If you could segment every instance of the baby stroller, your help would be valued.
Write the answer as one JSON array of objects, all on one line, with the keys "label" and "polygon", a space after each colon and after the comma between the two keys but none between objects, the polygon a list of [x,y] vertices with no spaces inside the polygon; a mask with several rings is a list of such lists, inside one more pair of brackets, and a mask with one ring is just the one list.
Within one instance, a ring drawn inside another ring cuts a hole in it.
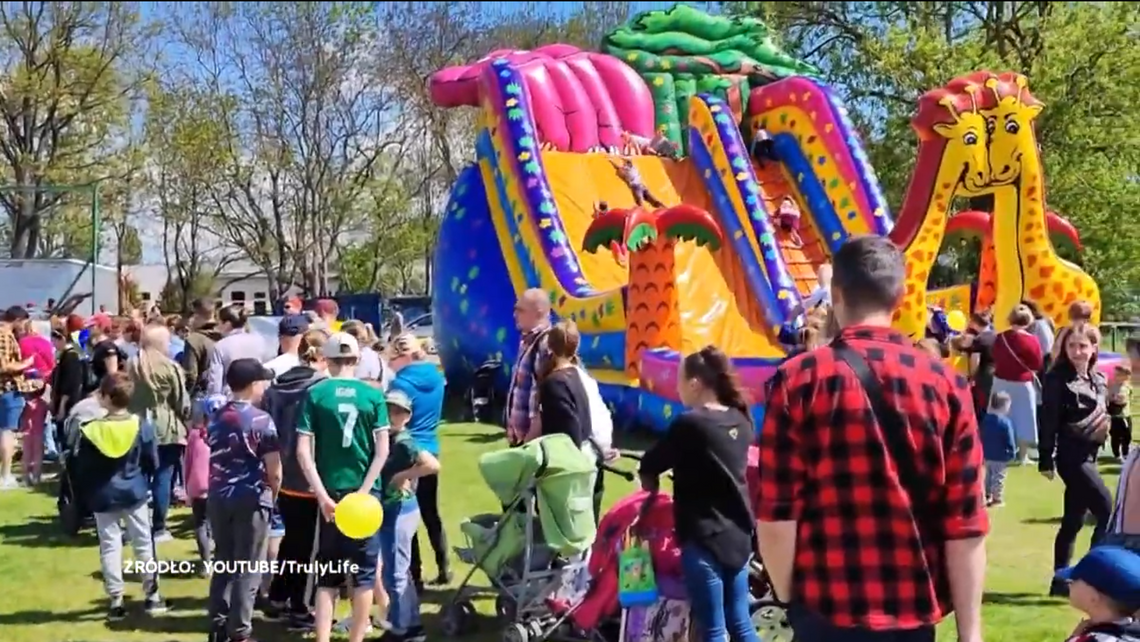
[{"label": "baby stroller", "polygon": [[[620,500],[603,516],[598,529],[598,537],[591,551],[589,563],[590,586],[580,602],[569,609],[568,620],[581,636],[593,640],[627,642],[650,638],[654,640],[690,640],[687,598],[681,579],[680,549],[675,539],[673,504],[671,496],[662,492],[653,493],[639,491]],[[648,545],[658,583],[661,599],[654,606],[631,609],[629,613],[623,613],[619,603],[618,550],[627,533],[637,536]],[[776,601],[758,557],[754,556],[749,568],[750,610],[753,624],[764,641],[792,639],[783,610]],[[758,451],[753,447],[749,453],[748,481],[754,497]]]},{"label": "baby stroller", "polygon": [[[57,510],[60,526],[65,535],[73,537],[78,535],[83,528],[94,524],[94,515],[83,503],[77,491],[78,487],[73,477],[76,453],[74,447],[61,447],[59,455],[60,474],[57,501]],[[70,427],[78,431],[78,426]]]},{"label": "baby stroller", "polygon": [[478,515],[462,521],[460,527],[468,546],[455,549],[458,557],[472,568],[460,585],[452,601],[443,608],[443,631],[453,637],[471,628],[475,609],[471,600],[477,591],[468,585],[477,569],[489,578],[495,597],[495,612],[507,625],[503,639],[507,642],[525,642],[545,639],[562,622],[549,609],[554,598],[573,592],[577,580],[585,575],[584,555],[595,539],[592,495],[597,466],[596,459],[577,448],[568,436],[559,434],[540,438],[519,447],[485,454],[479,460],[480,475],[505,507],[502,515]]},{"label": "baby stroller", "polygon": [[478,367],[473,374],[471,383],[465,395],[471,420],[482,423],[491,423],[501,420],[503,416],[503,411],[495,385],[495,379],[502,368],[502,361],[497,359],[490,359]]}]

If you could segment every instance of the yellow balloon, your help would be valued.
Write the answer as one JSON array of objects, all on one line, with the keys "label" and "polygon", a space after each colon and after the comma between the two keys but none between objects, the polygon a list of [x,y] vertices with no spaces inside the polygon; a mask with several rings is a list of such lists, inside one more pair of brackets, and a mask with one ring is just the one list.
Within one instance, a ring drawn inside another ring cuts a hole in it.
[{"label": "yellow balloon", "polygon": [[383,514],[381,505],[378,499],[371,494],[361,493],[352,493],[345,496],[336,506],[334,517],[335,524],[342,533],[352,539],[367,539],[376,533],[380,528]]},{"label": "yellow balloon", "polygon": [[956,332],[962,333],[966,329],[967,323],[967,316],[960,310],[953,310],[947,313],[947,322],[950,328]]}]

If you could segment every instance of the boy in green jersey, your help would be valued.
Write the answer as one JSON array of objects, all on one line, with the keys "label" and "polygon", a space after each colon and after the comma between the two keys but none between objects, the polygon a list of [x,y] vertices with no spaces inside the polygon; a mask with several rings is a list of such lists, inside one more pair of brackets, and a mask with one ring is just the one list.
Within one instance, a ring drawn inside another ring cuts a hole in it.
[{"label": "boy in green jersey", "polygon": [[[337,503],[350,492],[371,493],[376,489],[389,450],[387,405],[383,393],[368,383],[352,378],[360,355],[359,345],[353,337],[344,333],[334,333],[324,346],[329,378],[315,384],[307,391],[297,418],[297,459],[315,495],[324,518],[319,529],[316,558],[318,564],[315,628],[317,642],[328,642],[331,638],[334,608],[339,589],[350,579],[354,590],[352,600],[353,624],[349,631],[349,642],[362,642],[367,632],[379,551],[379,534],[360,540],[353,540],[341,533],[333,521]],[[351,572],[346,572],[345,565],[352,565]]]}]

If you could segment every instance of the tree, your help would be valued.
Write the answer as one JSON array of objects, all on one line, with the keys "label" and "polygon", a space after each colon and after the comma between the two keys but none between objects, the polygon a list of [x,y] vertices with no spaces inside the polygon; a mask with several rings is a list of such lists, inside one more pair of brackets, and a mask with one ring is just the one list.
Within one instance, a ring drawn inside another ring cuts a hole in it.
[{"label": "tree", "polygon": [[[0,29],[4,34],[4,44],[0,46],[0,169],[4,182],[20,188],[0,193],[0,204],[8,218],[8,249],[12,257],[29,258],[57,245],[74,245],[67,234],[84,229],[71,216],[81,221],[89,214],[78,207],[56,207],[67,200],[65,192],[44,190],[46,186],[65,184],[88,184],[106,177],[107,161],[120,152],[117,139],[127,125],[131,99],[138,94],[146,75],[131,67],[149,41],[149,34],[136,11],[127,3],[44,2],[0,3]],[[49,213],[70,219],[53,221],[55,230],[48,230],[44,217]],[[53,231],[66,237],[62,240],[45,238]]]},{"label": "tree", "polygon": [[[918,95],[960,74],[977,69],[1014,70],[1027,74],[1033,93],[1047,105],[1036,126],[1049,184],[1048,205],[1074,222],[1087,249],[1081,257],[1083,265],[1099,282],[1106,310],[1132,315],[1133,293],[1140,285],[1140,264],[1130,258],[1140,252],[1140,227],[1122,224],[1120,215],[1140,208],[1140,183],[1135,178],[1140,162],[1140,112],[1134,107],[1140,100],[1140,51],[1134,43],[1140,18],[1140,5],[1125,3],[983,2],[726,2],[727,10],[759,16],[785,36],[788,51],[818,66],[846,100],[890,202],[899,204],[914,165],[916,140],[908,125]],[[985,201],[961,205],[985,210]]]},{"label": "tree", "polygon": [[367,218],[360,205],[379,199],[384,190],[394,188],[406,136],[396,89],[372,63],[384,44],[379,20],[369,3],[338,2],[289,4],[246,3],[209,3],[173,9],[166,23],[199,63],[199,82],[221,107],[213,116],[222,127],[229,145],[225,170],[209,194],[216,207],[215,225],[226,242],[238,248],[268,275],[275,298],[298,280],[312,295],[328,294],[332,260],[340,244],[366,231],[357,223]]},{"label": "tree", "polygon": [[169,80],[152,86],[149,92],[144,134],[149,160],[146,176],[147,190],[151,195],[149,207],[159,214],[163,255],[169,277],[168,287],[177,292],[164,299],[164,306],[175,300],[179,306],[211,292],[196,293],[200,283],[214,283],[219,272],[239,257],[238,253],[225,245],[215,227],[216,207],[212,194],[218,182],[223,181],[233,143],[224,127],[218,123],[215,114],[226,107],[227,101],[187,82]]},{"label": "tree", "polygon": [[174,274],[168,279],[159,295],[159,306],[164,313],[173,314],[188,314],[191,310],[191,304],[196,298],[211,296],[215,291],[215,281],[206,270],[196,273],[188,284],[184,281],[185,275],[191,273],[182,266],[175,266]]}]

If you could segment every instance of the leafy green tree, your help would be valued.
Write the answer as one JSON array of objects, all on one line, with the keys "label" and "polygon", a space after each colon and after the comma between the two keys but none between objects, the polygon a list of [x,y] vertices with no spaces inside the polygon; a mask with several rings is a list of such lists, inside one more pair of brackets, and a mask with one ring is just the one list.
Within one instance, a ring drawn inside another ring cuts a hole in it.
[{"label": "leafy green tree", "polygon": [[[1136,314],[1134,295],[1140,284],[1140,226],[1130,224],[1130,216],[1140,208],[1140,109],[1140,48],[1135,45],[1140,17],[1140,3],[980,2],[809,2],[727,2],[725,10],[761,17],[783,36],[789,52],[821,68],[824,76],[847,102],[890,203],[899,205],[913,169],[917,141],[908,124],[920,93],[941,85],[957,75],[979,69],[1020,71],[1028,76],[1031,90],[1046,106],[1036,125],[1046,170],[1048,206],[1074,222],[1087,249],[1079,260],[1099,283],[1107,312],[1119,315]],[[985,208],[985,202],[970,205]]]},{"label": "leafy green tree", "polygon": [[129,125],[130,104],[146,78],[139,63],[151,35],[132,3],[112,2],[0,2],[0,29],[5,34],[0,50],[0,114],[6,126],[0,140],[0,181],[14,188],[0,193],[0,207],[8,217],[8,251],[12,257],[29,258],[64,248],[90,244],[90,224],[82,224],[89,211],[74,205],[68,194],[39,189],[48,185],[87,184],[107,177],[108,162],[121,151],[115,141]]},{"label": "leafy green tree", "polygon": [[196,298],[214,295],[216,282],[211,270],[202,270],[196,273],[190,273],[185,265],[175,265],[173,270],[159,295],[158,305],[164,313],[173,314],[188,314],[191,310],[191,304]]}]

